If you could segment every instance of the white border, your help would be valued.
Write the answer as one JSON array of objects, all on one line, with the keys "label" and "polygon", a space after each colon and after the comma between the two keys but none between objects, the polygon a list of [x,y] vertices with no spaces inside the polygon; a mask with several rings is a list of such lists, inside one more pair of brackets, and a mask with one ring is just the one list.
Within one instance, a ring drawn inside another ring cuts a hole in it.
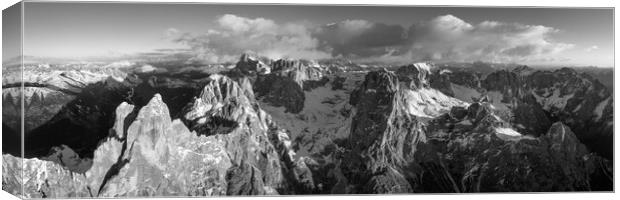
[{"label": "white border", "polygon": [[[195,0],[152,0],[146,1],[130,0],[126,0],[122,2],[153,2],[190,3],[194,2],[215,3],[270,3],[268,4],[281,3],[347,5],[353,4],[382,5],[401,5],[422,6],[426,5],[437,6],[515,6],[524,7],[531,6],[554,7],[616,7],[616,2],[609,0],[589,0],[585,1],[575,0],[528,0],[508,1],[486,0],[436,0],[418,1],[396,0],[383,1],[379,0],[294,0],[290,1],[280,0],[219,0],[215,1]],[[618,195],[614,193],[567,193],[545,194],[488,194],[468,194],[460,195],[448,194],[432,195],[428,194],[414,195],[395,195],[373,196],[303,196],[267,197],[267,199],[302,199],[307,200],[311,199],[332,200],[352,199],[359,200],[389,199],[394,200],[425,199],[450,200],[458,199],[461,200],[495,200],[499,199],[516,200],[529,200],[542,199],[546,200],[555,199],[569,200],[578,199],[618,199]],[[4,9],[18,2],[18,0],[0,0],[0,6]],[[615,148],[614,171],[617,175],[618,171],[618,148]],[[0,195],[0,199],[17,199],[17,198],[1,190]],[[266,197],[235,197],[233,199],[263,199]],[[614,12],[614,27],[618,27],[618,17]],[[615,100],[618,100],[618,88],[614,87]],[[615,191],[620,192],[618,182],[615,180]],[[618,126],[614,126],[614,133],[620,133]],[[187,200],[203,198],[171,198]],[[222,197],[220,198],[208,198],[211,199],[229,199],[233,197]],[[614,81],[618,74],[618,70],[614,70]],[[614,138],[617,145],[620,137],[618,135]],[[618,57],[618,53],[614,50],[614,55],[615,61]],[[614,46],[617,46],[618,41],[614,39]],[[614,28],[615,39],[618,35]],[[614,105],[614,111],[617,111],[618,107]],[[79,0],[64,0],[75,2]],[[92,0],[81,0],[82,1],[94,1]],[[157,199],[166,199],[164,198],[154,198]]]},{"label": "white border", "polygon": [[[390,0],[334,0],[281,0],[217,0],[213,1],[203,0],[118,0],[115,2],[137,2],[188,3],[246,3],[289,4],[293,3],[300,4],[318,4],[322,5],[329,4],[338,5],[365,4],[386,5],[390,4],[395,5],[421,5],[448,6],[535,6],[558,7],[615,7],[615,2],[607,0],[590,0],[586,1],[572,0],[528,0],[506,1],[480,0],[430,0],[424,1]],[[60,1],[83,2],[101,2],[104,0],[57,0]],[[18,0],[4,0],[7,2],[2,2],[3,8],[18,2]],[[27,1],[51,1],[49,0],[24,0]]]}]

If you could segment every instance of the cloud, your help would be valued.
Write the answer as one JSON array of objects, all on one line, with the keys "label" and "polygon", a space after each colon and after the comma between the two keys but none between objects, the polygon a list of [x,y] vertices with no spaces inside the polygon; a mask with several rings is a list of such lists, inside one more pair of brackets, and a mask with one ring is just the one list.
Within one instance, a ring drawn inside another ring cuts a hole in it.
[{"label": "cloud", "polygon": [[164,33],[164,35],[168,38],[176,36],[181,32],[178,29],[174,28],[168,28]]},{"label": "cloud", "polygon": [[585,49],[586,52],[591,52],[599,49],[600,48],[596,45],[592,45],[594,46],[591,46]]},{"label": "cloud", "polygon": [[349,20],[313,27],[309,27],[302,24],[290,23],[279,24],[270,19],[260,18],[248,18],[227,14],[215,20],[216,25],[204,33],[180,33],[175,29],[170,29],[166,32],[176,36],[174,40],[187,45],[195,54],[195,59],[207,62],[234,62],[240,54],[249,51],[272,58],[290,57],[295,58],[316,59],[338,57],[371,62],[391,62],[406,63],[423,60],[471,62],[476,61],[525,63],[530,62],[550,62],[558,59],[561,52],[574,47],[574,45],[555,41],[552,36],[561,31],[555,28],[539,25],[531,25],[490,21],[473,24],[452,15],[439,16],[430,20],[413,24],[408,27],[372,22],[365,20]]},{"label": "cloud", "polygon": [[185,33],[174,40],[185,44],[195,51],[196,55],[194,59],[211,63],[233,62],[238,59],[239,55],[248,51],[272,58],[278,58],[287,57],[296,58],[317,59],[329,57],[328,53],[318,50],[319,43],[317,39],[312,37],[310,32],[305,26],[291,23],[283,24],[278,24],[271,20],[262,18],[257,18],[253,19],[241,17],[234,15],[229,14],[219,17],[216,21],[216,27],[209,29],[206,33],[198,34]]},{"label": "cloud", "polygon": [[315,30],[313,35],[321,41],[322,48],[331,50],[332,56],[355,57],[364,57],[387,54],[397,49],[401,49],[406,42],[406,33],[404,27],[397,25],[389,25],[381,23],[374,23],[363,20],[346,20],[338,23],[334,23],[322,26]]},{"label": "cloud", "polygon": [[571,48],[575,45],[564,43],[556,42],[551,39],[552,34],[559,32],[557,29],[539,25],[526,25],[515,23],[505,23],[493,21],[485,21],[475,25],[471,24],[451,15],[440,16],[426,23],[416,24],[410,27],[409,33],[412,43],[412,54],[415,58],[420,59],[458,61],[474,61],[479,60],[495,62],[530,62],[545,61],[563,51]]},{"label": "cloud", "polygon": [[312,34],[320,40],[322,49],[331,50],[332,56],[341,56],[365,61],[392,62],[401,62],[405,63],[422,60],[471,62],[480,60],[494,62],[550,62],[557,59],[558,54],[568,49],[573,48],[573,44],[563,43],[552,40],[553,34],[558,33],[559,29],[538,25],[527,25],[515,23],[506,23],[494,21],[484,21],[478,24],[472,24],[452,15],[443,15],[428,21],[413,24],[407,28],[397,25],[390,25],[359,20],[348,20],[323,26]]}]

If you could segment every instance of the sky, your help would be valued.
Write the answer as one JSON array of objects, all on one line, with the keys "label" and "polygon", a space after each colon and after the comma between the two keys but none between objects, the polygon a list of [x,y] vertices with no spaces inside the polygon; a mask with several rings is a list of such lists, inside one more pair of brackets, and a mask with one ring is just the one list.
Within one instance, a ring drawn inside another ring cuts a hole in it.
[{"label": "sky", "polygon": [[189,59],[207,63],[231,62],[237,59],[241,53],[249,51],[272,58],[304,58],[309,59],[342,58],[362,61],[403,63],[428,60],[439,62],[447,61],[462,62],[478,61],[540,65],[591,65],[605,67],[613,67],[613,10],[601,8],[579,9],[555,8],[398,7],[344,6],[176,4],[60,3],[26,2],[24,9],[24,54],[31,56],[63,58],[118,57],[129,55],[143,55],[189,54]]},{"label": "sky", "polygon": [[21,41],[21,18],[22,14],[20,4],[15,4],[3,10],[2,15],[2,28],[3,32],[2,37],[2,51],[3,59],[15,57],[21,54],[21,47],[20,49]]}]

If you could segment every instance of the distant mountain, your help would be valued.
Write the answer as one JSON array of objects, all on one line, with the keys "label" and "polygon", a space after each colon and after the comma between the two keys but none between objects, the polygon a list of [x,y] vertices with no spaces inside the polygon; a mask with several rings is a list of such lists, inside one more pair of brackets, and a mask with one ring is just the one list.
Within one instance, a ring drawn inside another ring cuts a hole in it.
[{"label": "distant mountain", "polygon": [[[117,109],[112,134],[99,144],[92,160],[77,161],[77,165],[82,162],[89,162],[92,167],[75,177],[68,173],[59,173],[59,167],[71,170],[72,163],[57,162],[46,167],[29,167],[44,165],[46,161],[35,158],[26,160],[27,167],[25,173],[34,177],[26,182],[4,176],[5,188],[11,192],[18,192],[20,183],[24,183],[28,189],[42,188],[34,192],[27,191],[24,195],[28,197],[48,197],[81,196],[86,197],[160,195],[254,195],[295,193],[313,189],[312,179],[304,179],[304,173],[309,173],[302,160],[298,160],[289,156],[295,153],[286,144],[290,142],[270,120],[269,115],[256,106],[255,100],[247,97],[253,93],[230,79],[219,75],[212,75],[200,95],[187,108],[187,112],[182,119],[171,120],[169,110],[158,93],[145,105],[140,108],[123,102]],[[4,174],[10,174],[14,168],[21,166],[18,160],[11,156],[4,155]],[[36,173],[46,173],[54,176],[36,177]],[[180,120],[187,120],[188,127]]]},{"label": "distant mountain", "polygon": [[[571,68],[544,70],[521,65],[499,65],[479,62],[466,65],[419,63],[397,66],[352,62],[344,59],[322,60],[269,59],[258,55],[242,54],[236,64],[209,65],[179,62],[116,62],[112,64],[34,65],[27,68],[25,81],[15,79],[16,72],[3,74],[3,138],[19,139],[16,114],[21,106],[17,98],[24,92],[27,100],[26,159],[18,158],[19,144],[6,139],[3,151],[3,189],[19,194],[21,182],[25,184],[24,197],[196,196],[229,195],[414,193],[457,192],[612,191],[613,93],[593,76]],[[22,166],[29,179],[18,178]],[[22,83],[27,85],[24,91],[17,90]]]},{"label": "distant mountain", "polygon": [[578,72],[586,73],[587,74],[598,80],[602,84],[606,86],[609,91],[613,94],[614,88],[614,68],[610,68],[590,67],[575,67],[577,68],[572,68],[574,69]]},{"label": "distant mountain", "polygon": [[[586,74],[581,74],[570,68],[563,68],[552,71],[543,71],[521,66],[510,71],[506,70],[495,71],[485,77],[463,70],[439,75],[432,80],[433,86],[445,93],[465,101],[471,102],[482,98],[486,99],[493,104],[495,108],[501,111],[500,117],[516,124],[517,128],[521,131],[538,135],[545,130],[555,121],[560,121],[568,125],[576,132],[577,136],[593,150],[611,159],[611,143],[613,119],[613,98],[610,91],[597,80]],[[609,142],[603,145],[599,142]]]}]

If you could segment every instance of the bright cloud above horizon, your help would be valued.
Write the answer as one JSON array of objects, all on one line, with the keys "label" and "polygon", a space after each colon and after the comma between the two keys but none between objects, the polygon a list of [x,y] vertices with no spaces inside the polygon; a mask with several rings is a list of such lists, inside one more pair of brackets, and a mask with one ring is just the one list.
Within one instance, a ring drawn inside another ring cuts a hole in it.
[{"label": "bright cloud above horizon", "polygon": [[186,45],[194,51],[195,55],[194,59],[211,63],[234,62],[241,53],[252,52],[271,58],[302,58],[306,59],[345,58],[354,60],[403,63],[422,60],[429,61],[450,61],[469,62],[476,61],[499,62],[550,62],[566,58],[560,56],[562,52],[574,48],[574,44],[554,40],[554,34],[563,31],[552,27],[493,21],[486,21],[476,24],[469,23],[453,15],[437,16],[431,20],[415,23],[408,27],[387,24],[357,19],[348,20],[312,27],[308,27],[300,23],[288,23],[278,24],[274,20],[263,18],[247,18],[227,13],[215,19],[216,26],[203,33],[181,32],[174,27],[166,31],[166,35],[176,42]]},{"label": "bright cloud above horizon", "polygon": [[312,59],[318,59],[330,57],[327,53],[318,49],[319,43],[318,39],[311,36],[311,31],[302,25],[290,23],[286,24],[277,24],[272,20],[261,18],[252,19],[240,17],[235,15],[228,14],[220,17],[216,20],[217,27],[210,29],[205,33],[196,34],[194,33],[184,33],[172,40],[186,45],[195,51],[196,55],[195,59],[212,63],[231,62],[237,60],[240,54],[250,51],[265,56],[273,58],[290,57]]},{"label": "bright cloud above horizon", "polygon": [[[137,4],[115,3],[96,4],[82,3],[60,4],[32,2],[23,17],[29,22],[24,24],[23,54],[34,57],[92,61],[125,59],[194,61],[206,63],[236,62],[241,53],[250,52],[273,58],[292,58],[315,59],[343,58],[361,62],[376,62],[407,63],[421,61],[450,62],[467,62],[478,61],[512,63],[543,66],[593,66],[614,67],[614,50],[613,9],[603,8],[553,8],[533,7],[529,8],[507,7],[442,7],[287,5],[191,4]],[[6,53],[4,57],[9,58],[18,56],[18,52]],[[17,38],[20,32],[14,31],[12,35]]]}]

